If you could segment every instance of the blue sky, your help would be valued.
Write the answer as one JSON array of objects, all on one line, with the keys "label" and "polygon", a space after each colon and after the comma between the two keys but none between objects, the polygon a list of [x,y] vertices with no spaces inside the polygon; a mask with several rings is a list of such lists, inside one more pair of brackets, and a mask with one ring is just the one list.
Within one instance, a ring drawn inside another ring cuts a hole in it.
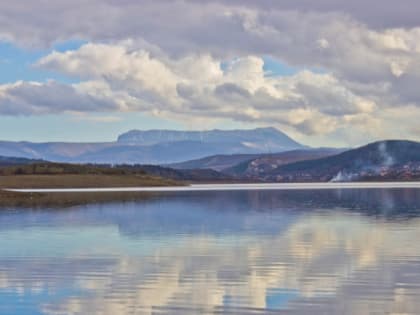
[{"label": "blue sky", "polygon": [[34,67],[34,64],[41,58],[46,55],[52,50],[63,52],[65,51],[78,49],[84,42],[82,41],[70,41],[55,45],[51,50],[43,49],[25,49],[17,46],[11,43],[0,41],[0,64],[1,68],[0,75],[0,84],[5,83],[12,83],[19,80],[32,81],[39,81],[43,82],[49,79],[70,83],[75,82],[74,79],[64,76],[54,72],[46,71],[42,69]]}]

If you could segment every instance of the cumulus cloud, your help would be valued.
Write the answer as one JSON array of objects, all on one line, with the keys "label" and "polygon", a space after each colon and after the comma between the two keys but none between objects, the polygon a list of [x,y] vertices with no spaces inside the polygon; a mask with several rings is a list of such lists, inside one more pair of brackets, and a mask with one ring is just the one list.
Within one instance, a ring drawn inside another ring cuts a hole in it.
[{"label": "cumulus cloud", "polygon": [[86,44],[76,51],[64,52],[54,52],[40,60],[36,66],[83,78],[84,82],[77,85],[78,90],[88,94],[109,99],[111,103],[119,104],[119,109],[130,111],[140,110],[170,116],[224,118],[241,121],[290,126],[301,132],[309,134],[330,132],[346,115],[355,115],[372,112],[375,108],[375,102],[356,95],[342,84],[331,74],[316,73],[305,70],[291,76],[265,76],[264,61],[260,57],[254,56],[232,59],[222,71],[222,62],[208,55],[191,55],[182,58],[154,57],[148,52],[134,48],[131,41],[117,44]]},{"label": "cumulus cloud", "polygon": [[77,86],[65,85],[53,81],[45,83],[29,82],[20,81],[16,83],[3,85],[0,86],[0,113],[4,115],[36,115],[66,112],[80,112],[103,111],[114,111],[118,109],[118,105],[110,99],[104,98],[78,90]]}]

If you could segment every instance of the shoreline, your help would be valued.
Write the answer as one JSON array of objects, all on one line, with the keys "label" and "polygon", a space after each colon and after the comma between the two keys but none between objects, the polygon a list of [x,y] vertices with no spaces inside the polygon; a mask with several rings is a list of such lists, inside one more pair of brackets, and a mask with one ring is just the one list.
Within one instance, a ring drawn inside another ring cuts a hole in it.
[{"label": "shoreline", "polygon": [[182,186],[156,186],[152,187],[148,186],[128,187],[97,187],[75,188],[2,188],[2,191],[20,193],[76,193],[99,192],[183,192],[206,191],[230,191],[253,190],[310,190],[339,189],[388,189],[409,188],[420,189],[420,182],[356,182],[334,183],[262,183],[252,184],[248,183],[240,184],[194,184]]}]

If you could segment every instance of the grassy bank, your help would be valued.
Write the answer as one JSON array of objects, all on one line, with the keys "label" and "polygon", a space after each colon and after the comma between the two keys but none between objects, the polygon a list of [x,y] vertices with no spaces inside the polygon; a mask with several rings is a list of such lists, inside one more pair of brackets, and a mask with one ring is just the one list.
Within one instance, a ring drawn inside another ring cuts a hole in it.
[{"label": "grassy bank", "polygon": [[144,170],[138,169],[130,169],[126,167],[111,167],[92,165],[83,165],[60,163],[46,163],[38,163],[5,167],[0,168],[0,188],[79,188],[99,188],[122,187],[149,186],[168,186],[181,185],[181,183],[174,180],[148,174]]},{"label": "grassy bank", "polygon": [[148,186],[168,186],[181,185],[181,183],[172,180],[146,175],[117,175],[95,174],[72,174],[50,175],[7,175],[0,176],[0,188],[18,188],[22,189],[37,188],[92,188],[125,187]]},{"label": "grassy bank", "polygon": [[145,175],[125,175],[63,174],[61,175],[18,175],[0,176],[0,209],[15,207],[34,208],[46,207],[63,208],[84,204],[99,203],[103,203],[117,201],[131,201],[144,199],[149,194],[141,193],[121,193],[117,192],[97,193],[31,193],[13,192],[2,190],[6,188],[79,188],[102,187],[100,188],[147,186],[168,186],[181,185],[181,183],[156,177]]},{"label": "grassy bank", "polygon": [[183,185],[182,182],[151,175],[142,170],[113,167],[42,162],[34,164],[24,165],[19,165],[0,168],[0,208],[23,207],[37,208],[38,207],[67,207],[82,204],[118,201],[125,201],[136,200],[145,198],[146,194],[132,193],[52,193],[22,193],[5,191],[6,188],[14,189],[69,188],[102,188],[125,187],[152,186],[170,186]]}]

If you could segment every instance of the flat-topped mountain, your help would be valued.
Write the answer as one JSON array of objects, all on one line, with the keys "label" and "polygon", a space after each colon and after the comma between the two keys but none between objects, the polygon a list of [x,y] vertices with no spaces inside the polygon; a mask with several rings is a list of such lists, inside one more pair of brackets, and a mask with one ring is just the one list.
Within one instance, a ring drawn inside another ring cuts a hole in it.
[{"label": "flat-topped mountain", "polygon": [[141,145],[154,145],[160,143],[187,142],[214,143],[232,144],[245,147],[255,151],[283,151],[303,147],[298,143],[276,128],[269,128],[258,128],[250,130],[223,130],[193,131],[157,130],[149,130],[145,131],[139,130],[132,130],[119,136],[117,141],[119,143]]}]

